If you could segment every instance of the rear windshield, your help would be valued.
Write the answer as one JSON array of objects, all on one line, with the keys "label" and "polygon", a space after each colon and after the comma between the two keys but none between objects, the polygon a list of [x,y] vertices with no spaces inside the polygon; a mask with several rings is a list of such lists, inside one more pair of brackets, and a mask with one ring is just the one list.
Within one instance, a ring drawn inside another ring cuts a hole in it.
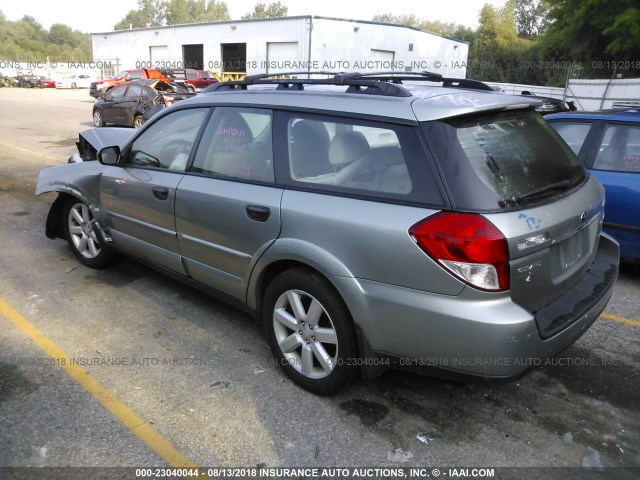
[{"label": "rear windshield", "polygon": [[582,183],[586,178],[586,172],[572,151],[538,113],[531,111],[523,112],[510,112],[424,123],[423,128],[443,173],[456,208],[473,211],[495,211],[541,203],[564,193]]}]

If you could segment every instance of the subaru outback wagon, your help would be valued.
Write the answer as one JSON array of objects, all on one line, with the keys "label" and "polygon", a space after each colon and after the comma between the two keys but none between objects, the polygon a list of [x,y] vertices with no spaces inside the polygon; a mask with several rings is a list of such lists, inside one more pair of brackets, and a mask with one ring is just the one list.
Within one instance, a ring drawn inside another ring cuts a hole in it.
[{"label": "subaru outback wagon", "polygon": [[206,92],[163,111],[128,139],[114,140],[97,154],[99,160],[46,168],[40,174],[36,193],[57,192],[46,223],[47,237],[65,238],[76,257],[88,267],[105,268],[122,252],[249,311],[262,321],[266,337],[277,362],[296,383],[313,392],[330,395],[349,384],[359,374],[371,379],[388,368],[421,368],[439,374],[501,378],[518,376],[542,358],[560,352],[578,339],[601,313],[611,295],[618,270],[618,245],[602,231],[604,194],[600,183],[586,172],[572,151],[525,99],[491,93],[479,81],[446,79],[434,73],[335,74],[306,79],[247,77],[244,81],[216,84]]}]

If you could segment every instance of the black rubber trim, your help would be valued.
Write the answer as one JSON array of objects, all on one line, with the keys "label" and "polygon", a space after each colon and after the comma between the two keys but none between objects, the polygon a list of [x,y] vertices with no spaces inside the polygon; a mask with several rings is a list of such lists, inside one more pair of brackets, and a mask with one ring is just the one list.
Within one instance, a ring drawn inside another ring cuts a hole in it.
[{"label": "black rubber trim", "polygon": [[605,222],[603,226],[603,228],[616,230],[625,231],[636,233],[640,233],[640,227],[628,225],[612,223]]},{"label": "black rubber trim", "polygon": [[565,329],[588,313],[601,299],[607,290],[611,288],[617,277],[618,269],[618,259],[617,248],[607,248],[607,244],[611,243],[602,237],[595,259],[589,269],[579,281],[558,298],[540,309],[534,315],[541,339],[547,339]]}]

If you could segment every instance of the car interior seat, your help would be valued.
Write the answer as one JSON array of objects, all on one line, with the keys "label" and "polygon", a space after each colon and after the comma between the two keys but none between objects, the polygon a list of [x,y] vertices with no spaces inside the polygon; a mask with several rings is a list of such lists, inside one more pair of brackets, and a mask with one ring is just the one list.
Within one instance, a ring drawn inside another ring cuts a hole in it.
[{"label": "car interior seat", "polygon": [[328,156],[329,162],[337,172],[330,178],[330,183],[336,185],[341,185],[347,182],[359,173],[367,169],[370,159],[371,148],[366,138],[361,132],[355,131],[351,131],[338,134],[330,141]]},{"label": "car interior seat", "polygon": [[298,178],[313,177],[333,171],[328,159],[328,155],[330,140],[327,130],[323,123],[310,120],[301,120],[294,123],[290,130],[290,142],[289,149],[292,174],[293,178]]}]

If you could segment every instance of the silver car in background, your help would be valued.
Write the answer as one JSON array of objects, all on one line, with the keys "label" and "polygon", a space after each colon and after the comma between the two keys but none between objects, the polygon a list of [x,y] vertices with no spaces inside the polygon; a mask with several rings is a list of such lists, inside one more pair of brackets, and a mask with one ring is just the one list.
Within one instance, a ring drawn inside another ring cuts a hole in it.
[{"label": "silver car in background", "polygon": [[318,394],[331,394],[347,386],[359,374],[370,379],[390,368],[414,368],[440,375],[471,375],[493,378],[515,377],[575,342],[597,318],[610,298],[618,271],[618,245],[602,232],[604,192],[600,184],[586,172],[569,148],[524,98],[496,94],[478,81],[445,79],[436,74],[406,72],[375,74],[340,74],[313,79],[250,77],[240,82],[222,83],[157,115],[124,144],[116,142],[98,152],[98,160],[43,169],[35,193],[58,192],[47,219],[47,237],[67,239],[72,251],[85,266],[104,268],[123,252],[252,313],[263,322],[266,338],[279,365],[299,385]]}]

